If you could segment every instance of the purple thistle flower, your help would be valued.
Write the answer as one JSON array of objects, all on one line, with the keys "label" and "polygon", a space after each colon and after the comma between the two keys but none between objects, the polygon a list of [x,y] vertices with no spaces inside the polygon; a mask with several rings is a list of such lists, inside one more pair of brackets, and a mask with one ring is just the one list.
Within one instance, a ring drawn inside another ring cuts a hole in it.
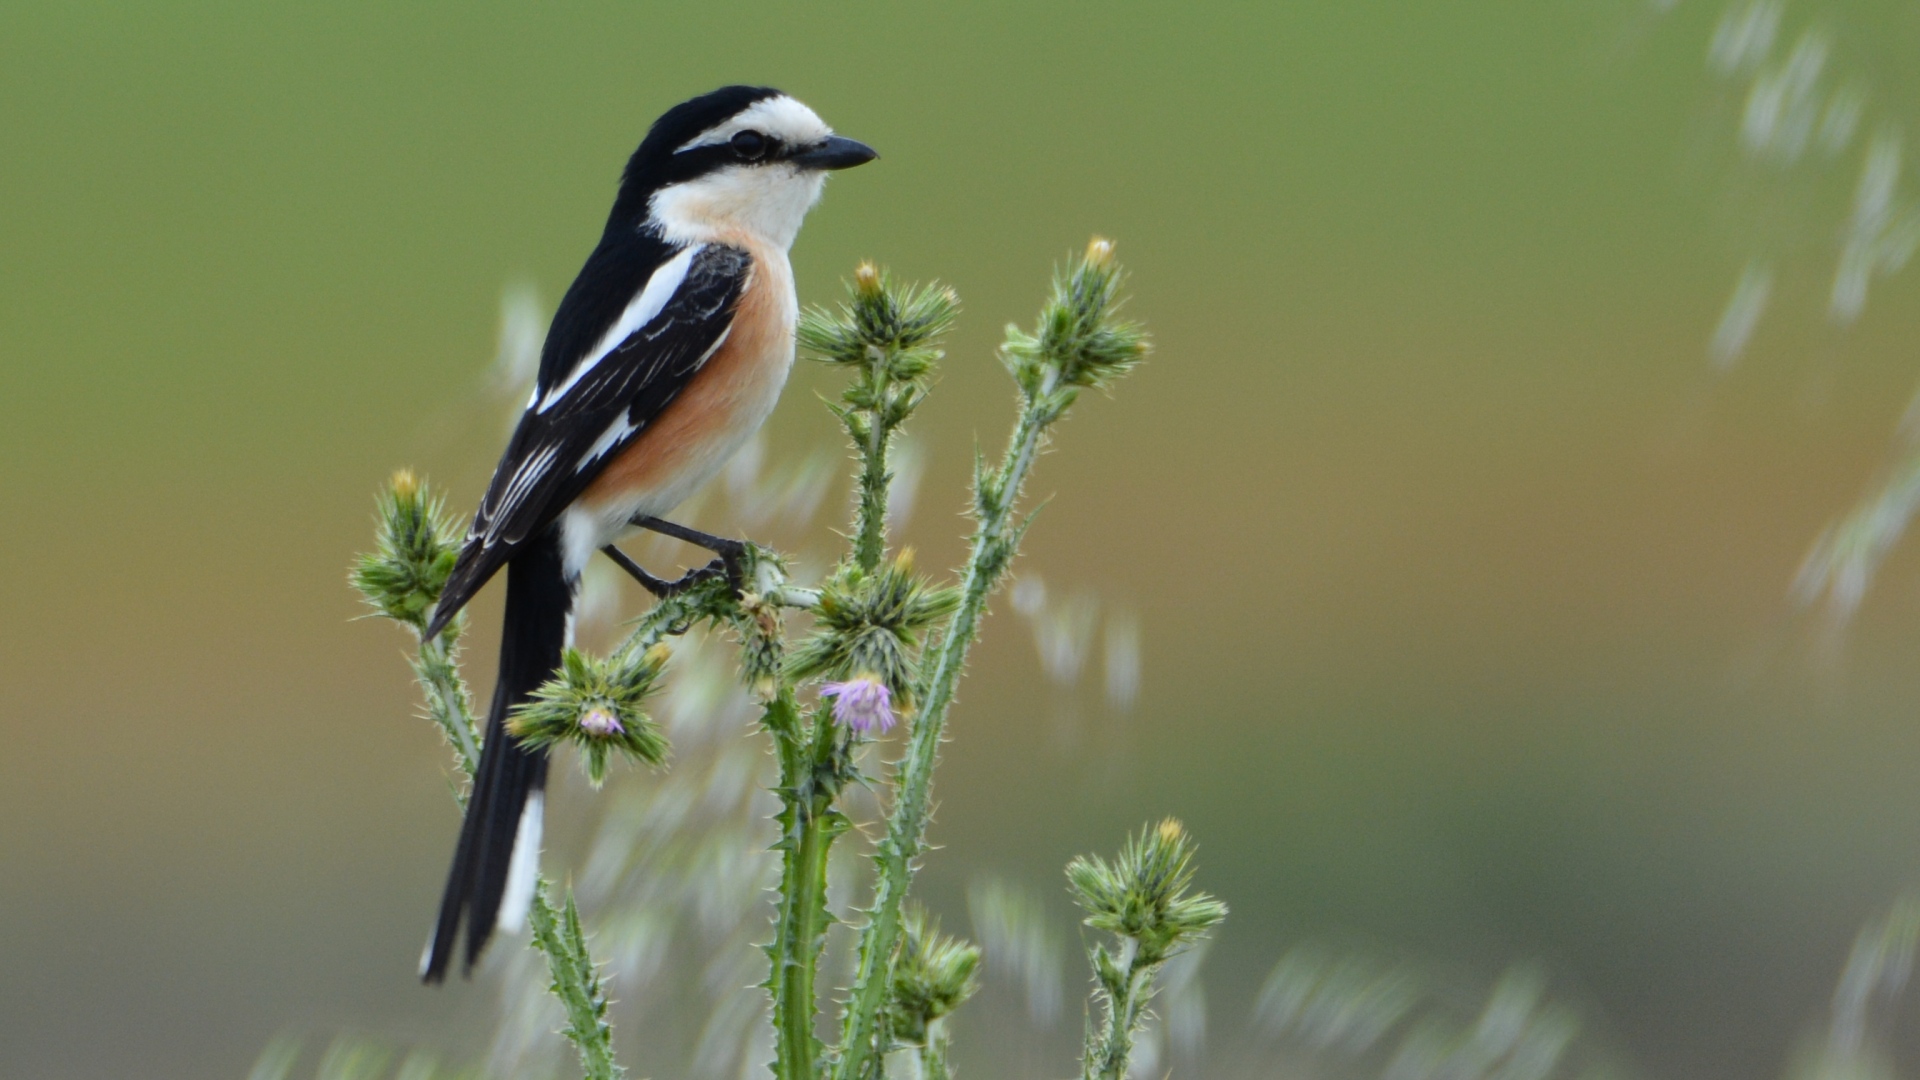
[{"label": "purple thistle flower", "polygon": [[846,681],[823,684],[820,696],[834,698],[832,710],[835,720],[860,733],[886,732],[897,722],[891,703],[891,691],[882,681],[869,675],[862,675]]},{"label": "purple thistle flower", "polygon": [[598,737],[605,737],[624,733],[624,728],[613,711],[602,708],[594,708],[580,718],[579,727],[587,734]]}]

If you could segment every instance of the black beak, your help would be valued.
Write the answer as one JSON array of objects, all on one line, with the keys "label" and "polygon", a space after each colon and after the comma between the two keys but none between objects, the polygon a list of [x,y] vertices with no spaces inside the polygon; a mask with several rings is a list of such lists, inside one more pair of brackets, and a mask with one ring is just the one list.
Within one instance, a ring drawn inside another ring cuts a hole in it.
[{"label": "black beak", "polygon": [[804,168],[827,170],[840,170],[864,164],[877,158],[878,154],[870,147],[858,141],[838,136],[830,136],[822,142],[789,158],[792,163]]}]

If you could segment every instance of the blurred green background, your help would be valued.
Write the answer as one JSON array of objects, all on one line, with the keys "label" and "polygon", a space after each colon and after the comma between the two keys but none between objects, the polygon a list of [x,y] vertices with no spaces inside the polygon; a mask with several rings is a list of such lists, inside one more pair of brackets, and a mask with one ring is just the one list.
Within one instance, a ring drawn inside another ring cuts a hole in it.
[{"label": "blurred green background", "polygon": [[[0,1075],[47,1078],[239,1076],[276,1030],[351,1028],[458,1049],[483,1042],[494,1005],[481,986],[420,989],[412,973],[455,833],[436,736],[416,720],[397,633],[363,622],[343,570],[370,534],[370,492],[395,465],[420,467],[471,509],[503,435],[487,382],[503,285],[522,280],[557,298],[597,234],[624,156],[665,106],[730,80],[778,84],[885,156],[834,181],[793,252],[803,300],[827,301],[859,257],[955,285],[968,313],[919,432],[931,459],[910,535],[933,566],[953,563],[971,439],[1000,440],[1010,394],[990,352],[1003,322],[1031,318],[1050,264],[1097,232],[1117,238],[1159,353],[1110,400],[1089,401],[1038,474],[1047,505],[1022,567],[1138,612],[1144,643],[1143,696],[1130,714],[1051,687],[1021,623],[995,618],[954,722],[925,894],[945,910],[983,870],[1055,891],[1064,861],[1162,813],[1183,816],[1203,844],[1201,882],[1234,907],[1207,971],[1216,1030],[1237,1032],[1266,969],[1288,944],[1324,934],[1361,939],[1479,981],[1530,957],[1643,1076],[1776,1076],[1823,1008],[1854,930],[1920,874],[1920,561],[1898,550],[1836,649],[1787,594],[1801,557],[1890,460],[1915,371],[1912,275],[1877,280],[1858,322],[1836,326],[1826,300],[1867,138],[1917,108],[1912,4],[1786,6],[1775,58],[1808,26],[1829,36],[1822,80],[1865,93],[1861,133],[1829,155],[1771,167],[1740,151],[1744,80],[1707,63],[1721,4],[1572,3],[868,6],[8,5],[0,11],[0,541],[6,744],[0,752]],[[1773,265],[1771,302],[1736,364],[1716,370],[1707,346],[1743,264]],[[823,372],[801,369],[769,431],[775,457],[833,443]]]}]

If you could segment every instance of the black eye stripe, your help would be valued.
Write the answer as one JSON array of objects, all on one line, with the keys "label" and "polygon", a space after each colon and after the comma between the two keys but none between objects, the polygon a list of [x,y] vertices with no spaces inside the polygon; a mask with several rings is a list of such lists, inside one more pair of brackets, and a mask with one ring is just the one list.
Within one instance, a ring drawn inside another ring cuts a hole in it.
[{"label": "black eye stripe", "polygon": [[[703,143],[675,151],[665,160],[651,166],[648,178],[652,188],[688,181],[731,166],[771,164],[787,160],[796,149],[777,136],[756,130],[738,132],[726,140]],[[763,140],[763,146],[758,155],[743,154],[736,146],[736,140],[750,133]]]}]

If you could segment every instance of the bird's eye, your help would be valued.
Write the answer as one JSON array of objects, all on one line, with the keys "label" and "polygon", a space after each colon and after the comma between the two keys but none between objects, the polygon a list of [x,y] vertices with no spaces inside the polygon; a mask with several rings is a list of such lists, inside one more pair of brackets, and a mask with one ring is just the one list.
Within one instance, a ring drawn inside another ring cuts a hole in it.
[{"label": "bird's eye", "polygon": [[758,160],[767,152],[768,140],[763,134],[752,130],[743,130],[733,136],[730,143],[737,156],[743,160],[752,161]]}]

